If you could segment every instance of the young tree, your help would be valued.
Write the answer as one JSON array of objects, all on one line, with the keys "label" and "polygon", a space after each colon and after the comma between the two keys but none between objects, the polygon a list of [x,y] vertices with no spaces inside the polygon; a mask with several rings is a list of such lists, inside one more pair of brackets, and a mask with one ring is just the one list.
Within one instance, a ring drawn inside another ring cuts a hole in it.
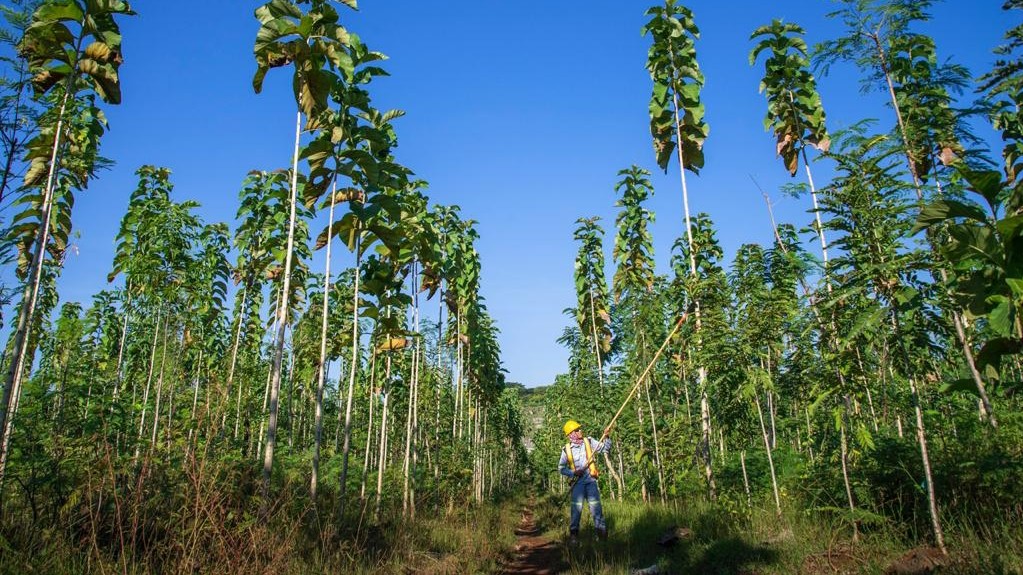
[{"label": "young tree", "polygon": [[[256,9],[255,15],[260,24],[254,48],[257,70],[253,78],[253,89],[259,94],[265,76],[270,69],[293,64],[293,83],[295,100],[298,107],[294,149],[291,171],[291,191],[288,241],[283,276],[282,301],[287,302],[290,298],[293,249],[298,190],[298,166],[302,116],[307,117],[306,129],[312,131],[320,129],[319,118],[325,109],[330,91],[337,82],[334,70],[339,69],[351,71],[352,61],[346,50],[349,34],[339,23],[339,15],[328,0],[312,0],[308,12],[303,12],[299,6],[286,0],[273,0]],[[269,400],[269,418],[263,470],[263,495],[269,495],[274,452],[276,440],[279,394],[288,305],[283,305],[279,308]]]},{"label": "young tree", "polygon": [[[692,11],[673,0],[665,0],[663,7],[657,6],[648,9],[647,14],[651,19],[642,31],[652,36],[653,42],[648,54],[647,67],[654,84],[649,108],[651,121],[650,126],[658,165],[666,171],[673,151],[677,154],[682,187],[686,232],[690,257],[690,273],[694,278],[697,274],[685,170],[698,174],[704,163],[702,146],[710,130],[704,120],[705,109],[699,97],[704,80],[696,58],[695,40],[700,36]],[[701,393],[701,416],[705,445],[710,443],[710,409],[706,391],[707,368],[701,365],[698,370]],[[705,473],[711,498],[715,497],[715,491],[712,466],[709,458],[705,460]],[[697,330],[701,325],[701,303],[694,299]]]},{"label": "young tree", "polygon": [[[40,5],[18,46],[21,57],[28,61],[36,97],[50,94],[51,109],[39,118],[47,125],[27,144],[30,166],[23,181],[26,188],[38,188],[38,194],[26,195],[23,200],[30,207],[14,219],[20,222],[20,259],[27,263],[26,279],[0,406],[0,484],[3,477],[14,413],[11,407],[16,404],[24,372],[30,369],[29,333],[36,320],[36,301],[41,287],[44,263],[48,250],[62,253],[70,225],[71,189],[82,189],[96,168],[96,151],[104,122],[101,111],[93,105],[95,96],[110,104],[120,104],[121,96],[117,70],[122,61],[121,38],[115,16],[134,15],[128,3],[121,0],[97,3],[78,0],[54,0]],[[76,120],[74,132],[68,129],[68,111],[77,119],[82,118],[80,108],[86,108],[86,129]],[[59,197],[65,208],[54,218],[54,205]],[[51,230],[59,229],[51,246]]]},{"label": "young tree", "polygon": [[577,296],[576,318],[581,336],[592,339],[592,351],[596,363],[598,380],[602,389],[604,386],[604,364],[611,349],[612,335],[610,329],[609,298],[604,268],[605,264],[602,240],[605,231],[599,226],[599,217],[577,219],[578,226],[573,236],[580,244],[575,263],[575,284]]}]

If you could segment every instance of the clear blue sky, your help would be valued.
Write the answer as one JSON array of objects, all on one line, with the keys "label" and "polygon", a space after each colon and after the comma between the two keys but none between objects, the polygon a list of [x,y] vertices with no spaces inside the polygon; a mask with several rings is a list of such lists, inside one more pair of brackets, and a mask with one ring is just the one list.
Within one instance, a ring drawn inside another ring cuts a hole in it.
[{"label": "clear blue sky", "polygon": [[[359,13],[343,10],[344,23],[371,47],[391,57],[384,65],[393,74],[372,84],[377,107],[405,109],[408,115],[396,122],[399,137],[398,160],[428,182],[432,202],[461,205],[463,217],[477,219],[483,268],[482,292],[502,334],[500,340],[509,380],[532,386],[546,384],[566,368],[567,352],[554,342],[569,320],[561,311],[573,304],[574,221],[579,217],[600,215],[606,228],[608,259],[613,235],[616,171],[635,163],[653,172],[656,194],[647,206],[658,214],[653,230],[659,273],[666,273],[670,243],[683,232],[677,169],[660,175],[653,161],[646,113],[651,82],[644,68],[648,39],[640,37],[647,1],[627,0],[564,1],[362,0]],[[178,200],[198,199],[204,220],[234,222],[239,187],[247,171],[288,165],[295,117],[288,71],[271,71],[260,96],[251,91],[256,1],[135,0],[136,17],[122,20],[125,61],[121,69],[123,104],[106,108],[111,127],[102,144],[102,153],[118,163],[80,194],[73,214],[78,237],[59,286],[63,300],[87,301],[106,284],[117,227],[141,164],[171,167]],[[689,1],[703,34],[696,49],[707,80],[703,95],[710,127],[704,172],[689,180],[692,212],[708,212],[715,221],[728,263],[739,244],[772,241],[765,204],[749,175],[774,195],[778,220],[806,225],[808,201],[782,198],[777,189],[789,180],[762,125],[766,102],[757,90],[762,69],[748,66],[749,32],[777,17],[804,26],[810,44],[841,35],[840,23],[824,16],[838,6],[826,0],[754,1]],[[975,75],[987,70],[1005,30],[1015,23],[1001,8],[1002,0],[953,1],[935,6],[933,21],[918,30],[936,38],[940,56],[966,64]],[[832,132],[867,117],[879,118],[887,129],[893,119],[880,94],[861,95],[855,70],[840,66],[818,81]],[[335,266],[352,264],[349,255],[338,249]]]}]

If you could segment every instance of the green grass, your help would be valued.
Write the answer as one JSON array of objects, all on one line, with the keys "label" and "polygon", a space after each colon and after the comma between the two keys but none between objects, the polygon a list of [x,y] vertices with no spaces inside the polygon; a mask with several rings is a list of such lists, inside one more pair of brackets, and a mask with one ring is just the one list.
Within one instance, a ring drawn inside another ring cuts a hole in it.
[{"label": "green grass", "polygon": [[[904,534],[889,526],[875,526],[853,543],[849,526],[820,513],[791,512],[778,519],[771,511],[750,511],[744,507],[723,502],[715,504],[697,502],[668,505],[604,501],[604,509],[610,532],[609,541],[597,542],[591,520],[585,511],[578,547],[564,546],[565,558],[573,574],[610,574],[627,573],[657,565],[661,573],[724,575],[820,574],[847,573],[882,574],[894,562],[915,546]],[[981,528],[953,523],[947,535],[950,556],[941,572],[958,575],[976,574],[1023,575],[1023,530],[1019,525],[997,524]],[[543,499],[537,514],[544,519],[548,535],[567,543],[568,506],[563,497],[548,497]],[[665,548],[656,542],[673,527],[684,527],[693,531],[691,536]]]},{"label": "green grass", "polygon": [[[122,558],[99,552],[89,540],[75,539],[65,530],[33,530],[27,525],[0,530],[0,573],[78,574],[83,573],[200,573],[233,572],[294,574],[317,573],[348,573],[375,575],[416,573],[427,575],[499,573],[516,543],[514,532],[525,502],[524,498],[490,505],[420,514],[415,524],[402,520],[399,513],[385,514],[378,523],[367,521],[359,527],[347,526],[341,535],[332,526],[282,513],[267,524],[252,522],[221,531],[232,538],[217,545],[212,537],[192,555],[166,545],[153,549],[152,557]],[[534,520],[546,537],[562,542],[563,559],[573,574],[621,574],[657,565],[661,573],[727,575],[835,574],[840,573],[882,574],[891,563],[920,543],[896,525],[876,524],[866,529],[858,543],[852,543],[850,528],[837,517],[819,512],[789,511],[779,519],[771,511],[750,511],[744,503],[725,499],[713,504],[702,501],[683,501],[669,505],[603,501],[610,532],[609,541],[597,541],[588,509],[584,514],[579,546],[567,546],[568,503],[564,494],[537,496],[533,504]],[[1023,575],[1023,530],[1018,523],[945,521],[950,558],[940,573],[951,575]],[[691,529],[691,535],[666,548],[657,543],[663,534],[676,526]]]}]

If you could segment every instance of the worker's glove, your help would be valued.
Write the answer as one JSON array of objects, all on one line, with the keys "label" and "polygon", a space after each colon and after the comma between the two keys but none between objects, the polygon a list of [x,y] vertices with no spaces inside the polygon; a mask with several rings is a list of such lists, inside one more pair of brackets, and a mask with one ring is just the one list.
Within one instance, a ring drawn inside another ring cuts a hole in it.
[{"label": "worker's glove", "polygon": [[577,469],[572,473],[577,477],[582,477],[585,471],[582,469]]}]

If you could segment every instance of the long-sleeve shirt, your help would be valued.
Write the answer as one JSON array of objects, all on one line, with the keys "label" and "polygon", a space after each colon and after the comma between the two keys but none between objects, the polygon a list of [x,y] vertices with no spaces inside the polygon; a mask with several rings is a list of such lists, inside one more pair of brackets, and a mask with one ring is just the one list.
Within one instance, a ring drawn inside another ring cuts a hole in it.
[{"label": "long-sleeve shirt", "polygon": [[[582,469],[587,463],[587,455],[584,443],[574,444],[570,444],[570,449],[574,464],[574,469]],[[585,437],[584,441],[589,442],[593,455],[609,451],[611,446],[611,438],[606,438],[602,443],[590,437]],[[559,470],[562,475],[569,477],[574,476],[572,468],[569,464],[566,449],[562,448],[559,464]],[[580,481],[596,481],[590,477],[589,469],[586,467]]]}]

